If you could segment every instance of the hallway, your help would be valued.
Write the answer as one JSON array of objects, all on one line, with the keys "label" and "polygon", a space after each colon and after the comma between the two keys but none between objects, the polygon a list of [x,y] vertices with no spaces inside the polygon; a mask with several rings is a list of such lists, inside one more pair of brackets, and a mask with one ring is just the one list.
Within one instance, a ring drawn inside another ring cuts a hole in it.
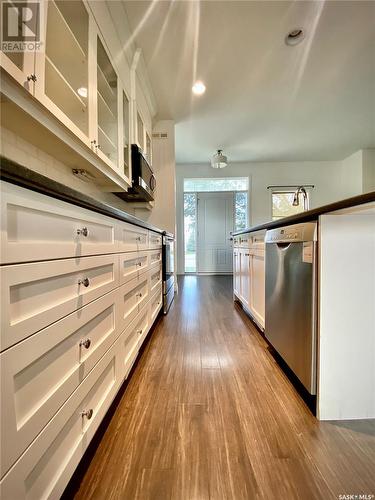
[{"label": "hallway", "polygon": [[75,499],[129,499],[182,500],[229,499],[332,499],[344,494],[375,494],[375,421],[338,422],[317,422],[267,349],[267,344],[241,309],[232,303],[232,281],[230,276],[187,277],[179,279],[179,294],[166,317],[159,320],[135,368],[104,435],[84,475],[69,486],[70,496],[75,484],[81,481],[75,494]]}]

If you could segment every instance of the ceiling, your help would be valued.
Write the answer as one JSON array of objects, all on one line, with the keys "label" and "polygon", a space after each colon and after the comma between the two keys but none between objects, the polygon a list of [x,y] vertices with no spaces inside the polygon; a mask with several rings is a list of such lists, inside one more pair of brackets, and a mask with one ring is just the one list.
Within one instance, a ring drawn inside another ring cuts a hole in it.
[{"label": "ceiling", "polygon": [[[347,1],[178,1],[137,1],[125,1],[125,6],[136,44],[142,49],[157,102],[159,119],[173,119],[176,123],[176,158],[179,163],[208,162],[216,149],[222,148],[230,161],[339,160],[362,148],[375,147],[375,2]],[[306,33],[305,41],[291,48],[284,43],[285,34],[296,27],[303,27]],[[191,85],[198,79],[205,82],[207,89],[203,97],[192,96]]]}]

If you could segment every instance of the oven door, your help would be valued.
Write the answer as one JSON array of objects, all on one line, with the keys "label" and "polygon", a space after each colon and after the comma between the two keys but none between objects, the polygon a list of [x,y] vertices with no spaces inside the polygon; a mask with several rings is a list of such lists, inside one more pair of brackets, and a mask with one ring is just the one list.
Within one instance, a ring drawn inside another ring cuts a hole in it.
[{"label": "oven door", "polygon": [[163,238],[163,290],[163,294],[167,294],[174,285],[174,239],[165,235]]}]

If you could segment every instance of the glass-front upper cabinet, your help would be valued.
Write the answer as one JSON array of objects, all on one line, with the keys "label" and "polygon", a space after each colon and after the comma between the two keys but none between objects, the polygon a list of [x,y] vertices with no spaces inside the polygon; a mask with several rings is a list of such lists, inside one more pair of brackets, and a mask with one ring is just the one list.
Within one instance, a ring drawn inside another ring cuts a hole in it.
[{"label": "glass-front upper cabinet", "polygon": [[0,2],[0,20],[2,36],[2,49],[0,52],[0,66],[20,84],[30,92],[34,94],[35,72],[35,51],[40,46],[40,42],[43,38],[43,31],[44,25],[41,26],[42,15],[39,4],[35,2],[30,3],[30,10],[28,10],[28,21],[26,26],[20,20],[27,2],[14,2],[10,0],[5,0]]},{"label": "glass-front upper cabinet", "polygon": [[129,180],[131,176],[131,160],[130,137],[130,118],[131,120],[130,111],[130,103],[128,98],[125,92],[123,90],[123,108],[122,113],[123,125],[122,138],[123,156],[122,160],[123,164],[123,172],[126,178]]},{"label": "glass-front upper cabinet", "polygon": [[37,57],[36,74],[43,72],[44,78],[37,80],[36,89],[36,97],[40,100],[64,123],[85,142],[89,143],[89,116],[88,101],[90,88],[89,81],[89,15],[84,4],[81,0],[50,0],[45,3],[46,16],[45,39],[45,51],[42,59]]},{"label": "glass-front upper cabinet", "polygon": [[146,151],[145,151],[148,162],[152,165],[152,143],[151,138],[148,132],[146,132]]},{"label": "glass-front upper cabinet", "polygon": [[144,135],[144,124],[141,116],[139,112],[137,112],[137,125],[136,123],[137,129],[137,142],[139,147],[141,148],[142,152],[145,152]]},{"label": "glass-front upper cabinet", "polygon": [[97,135],[97,147],[117,168],[118,162],[118,78],[100,38],[98,35],[97,40]]}]

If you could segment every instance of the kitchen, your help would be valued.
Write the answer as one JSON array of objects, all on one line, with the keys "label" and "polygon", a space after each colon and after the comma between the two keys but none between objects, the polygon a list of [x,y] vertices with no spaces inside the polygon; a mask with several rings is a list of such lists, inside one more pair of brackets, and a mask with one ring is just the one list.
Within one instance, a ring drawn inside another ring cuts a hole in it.
[{"label": "kitchen", "polygon": [[372,499],[375,493],[375,278],[375,4],[371,2],[174,2],[49,0],[23,3],[2,1],[1,102],[1,498],[183,498],[342,498],[346,495]]}]

